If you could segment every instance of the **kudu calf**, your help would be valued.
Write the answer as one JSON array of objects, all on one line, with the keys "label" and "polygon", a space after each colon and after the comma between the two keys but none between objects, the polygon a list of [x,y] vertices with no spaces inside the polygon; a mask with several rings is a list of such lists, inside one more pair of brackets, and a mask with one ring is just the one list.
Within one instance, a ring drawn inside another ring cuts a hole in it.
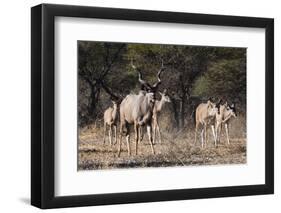
[{"label": "kudu calf", "polygon": [[[218,108],[215,106],[217,105],[209,100],[208,99],[207,103],[202,103],[197,106],[195,113],[195,139],[194,144],[196,144],[197,140],[197,132],[200,125],[201,125],[201,147],[203,148],[205,143],[205,147],[206,146],[207,138],[207,128],[210,124],[215,118],[217,111],[218,113]],[[213,134],[215,134],[215,131],[213,125],[212,128]]]},{"label": "kudu calf", "polygon": [[161,142],[162,144],[160,129],[159,127],[158,116],[161,111],[163,107],[166,102],[168,103],[172,101],[170,100],[169,96],[166,94],[167,92],[166,88],[163,92],[164,93],[159,92],[160,96],[161,94],[161,98],[160,100],[156,100],[155,105],[153,111],[153,143],[157,142],[156,141],[156,128],[157,130],[160,144]]},{"label": "kudu calf", "polygon": [[117,124],[118,110],[118,105],[117,101],[112,101],[113,105],[113,107],[110,107],[105,110],[104,115],[104,137],[103,141],[105,144],[106,132],[107,126],[109,126],[109,142],[111,146],[112,144],[112,127],[114,127],[114,134],[115,140],[114,145],[117,141]]},{"label": "kudu calf", "polygon": [[150,84],[143,80],[140,72],[138,72],[139,76],[138,80],[141,84],[142,88],[138,94],[131,94],[126,96],[123,100],[120,105],[120,132],[119,141],[118,156],[120,156],[123,130],[125,132],[128,152],[128,156],[131,154],[130,145],[130,132],[129,125],[134,125],[135,139],[135,154],[138,155],[138,144],[140,140],[140,128],[146,125],[150,143],[151,147],[152,154],[154,154],[154,151],[151,134],[152,121],[153,111],[155,103],[155,94],[161,82],[160,75],[163,70],[163,62],[161,68],[157,74],[158,82],[151,86]]},{"label": "kudu calf", "polygon": [[220,105],[219,107],[219,111],[216,113],[215,130],[214,141],[215,139],[215,145],[220,142],[220,138],[222,125],[223,123],[225,127],[225,129],[227,140],[228,145],[229,143],[229,130],[228,125],[229,127],[229,122],[233,116],[234,118],[238,115],[236,113],[236,109],[234,104],[229,105],[226,101],[225,103]]}]

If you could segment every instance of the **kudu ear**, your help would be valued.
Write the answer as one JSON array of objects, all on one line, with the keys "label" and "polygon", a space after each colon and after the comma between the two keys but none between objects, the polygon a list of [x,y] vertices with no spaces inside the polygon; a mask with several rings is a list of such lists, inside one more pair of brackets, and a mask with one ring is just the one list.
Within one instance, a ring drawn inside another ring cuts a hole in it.
[{"label": "kudu ear", "polygon": [[208,101],[213,102],[214,102],[214,97],[209,97]]}]

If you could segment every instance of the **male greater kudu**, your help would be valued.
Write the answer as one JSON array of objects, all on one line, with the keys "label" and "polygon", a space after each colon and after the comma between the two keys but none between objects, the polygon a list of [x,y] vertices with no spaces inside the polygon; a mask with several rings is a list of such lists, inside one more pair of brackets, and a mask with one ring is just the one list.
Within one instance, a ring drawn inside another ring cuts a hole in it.
[{"label": "male greater kudu", "polygon": [[161,67],[157,74],[158,81],[152,86],[144,80],[143,80],[142,76],[140,72],[138,72],[139,76],[138,80],[141,84],[142,88],[139,92],[139,94],[131,94],[126,96],[123,100],[120,105],[120,132],[119,141],[118,156],[120,156],[122,140],[122,133],[124,132],[126,136],[127,147],[129,156],[131,154],[130,145],[130,134],[129,125],[134,125],[135,139],[135,154],[138,155],[138,144],[140,140],[140,128],[143,126],[147,126],[147,132],[149,137],[149,141],[151,146],[151,150],[154,155],[154,151],[151,134],[152,121],[153,111],[155,103],[155,95],[161,82],[160,76],[163,69],[163,62]]}]

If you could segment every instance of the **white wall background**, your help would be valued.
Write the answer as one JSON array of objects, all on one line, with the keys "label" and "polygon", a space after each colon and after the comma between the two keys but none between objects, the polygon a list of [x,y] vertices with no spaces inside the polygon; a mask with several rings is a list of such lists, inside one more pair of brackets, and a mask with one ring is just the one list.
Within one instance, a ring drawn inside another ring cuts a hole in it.
[{"label": "white wall background", "polygon": [[[24,212],[38,212],[39,210],[29,205],[30,189],[30,7],[43,2],[35,0],[23,1],[10,0],[1,2],[0,23],[1,28],[0,39],[0,60],[1,64],[0,69],[0,95],[1,99],[0,112],[0,134],[1,132],[0,147],[0,212],[7,212],[17,211]],[[275,18],[275,95],[275,109],[281,109],[280,89],[281,90],[280,82],[281,78],[280,72],[281,64],[277,59],[281,56],[281,47],[280,43],[281,33],[281,17],[279,1],[269,0],[257,1],[245,0],[226,1],[224,0],[198,0],[194,1],[180,0],[166,1],[162,0],[137,0],[133,1],[127,0],[120,1],[108,0],[81,0],[77,1],[73,0],[62,0],[54,1],[45,0],[44,3],[50,3],[114,7],[188,12],[201,13],[234,15],[268,17]],[[78,208],[50,210],[58,212],[90,212],[94,211],[105,212],[110,212],[114,211],[121,212],[146,211],[183,212],[214,212],[226,212],[230,213],[235,212],[259,211],[264,212],[276,211],[280,205],[281,193],[281,170],[280,166],[281,158],[279,154],[281,149],[279,142],[281,138],[281,134],[280,111],[275,110],[275,195],[255,196],[230,198],[208,199],[138,204]]]}]

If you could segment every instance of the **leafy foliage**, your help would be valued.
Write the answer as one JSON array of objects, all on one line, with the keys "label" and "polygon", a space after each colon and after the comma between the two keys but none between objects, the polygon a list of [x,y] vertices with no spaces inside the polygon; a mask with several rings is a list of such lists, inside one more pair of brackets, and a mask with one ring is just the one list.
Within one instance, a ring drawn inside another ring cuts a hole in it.
[{"label": "leafy foliage", "polygon": [[219,60],[213,63],[209,66],[208,71],[198,78],[194,83],[193,94],[197,96],[209,96],[220,97],[226,100],[234,101],[244,105],[246,104],[246,62],[245,58],[241,58],[237,59],[231,59],[229,60],[225,59]]}]

